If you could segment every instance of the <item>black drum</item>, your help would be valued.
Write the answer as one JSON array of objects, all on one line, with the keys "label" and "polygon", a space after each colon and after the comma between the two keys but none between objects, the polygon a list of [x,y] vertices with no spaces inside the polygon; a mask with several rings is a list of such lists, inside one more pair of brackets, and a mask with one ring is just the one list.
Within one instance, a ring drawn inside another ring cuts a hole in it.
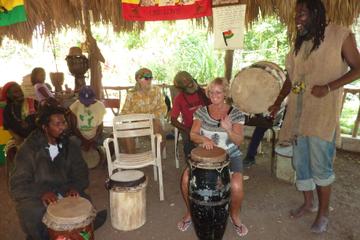
[{"label": "black drum", "polygon": [[225,150],[215,147],[211,150],[207,150],[201,147],[197,147],[191,151],[189,191],[189,198],[191,215],[195,230],[197,235],[200,240],[219,240],[223,237],[226,227],[228,216],[228,206],[230,198],[230,181],[229,162]]}]

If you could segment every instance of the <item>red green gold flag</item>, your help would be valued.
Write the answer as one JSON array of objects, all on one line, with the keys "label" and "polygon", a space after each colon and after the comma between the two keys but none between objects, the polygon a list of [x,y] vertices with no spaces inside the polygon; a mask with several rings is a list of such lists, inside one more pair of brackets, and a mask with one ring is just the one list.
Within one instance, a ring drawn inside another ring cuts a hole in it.
[{"label": "red green gold flag", "polygon": [[26,14],[24,4],[24,0],[0,0],[0,26],[5,26],[17,23],[26,21]]},{"label": "red green gold flag", "polygon": [[122,0],[122,15],[125,20],[134,21],[147,21],[170,20],[197,18],[212,15],[211,0]]}]

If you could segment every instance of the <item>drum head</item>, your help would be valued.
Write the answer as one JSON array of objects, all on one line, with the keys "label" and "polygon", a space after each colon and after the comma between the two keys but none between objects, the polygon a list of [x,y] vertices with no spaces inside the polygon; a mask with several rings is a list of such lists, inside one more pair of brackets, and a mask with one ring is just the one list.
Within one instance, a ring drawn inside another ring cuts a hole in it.
[{"label": "drum head", "polygon": [[84,198],[80,197],[67,197],[57,201],[57,202],[49,205],[46,213],[44,217],[47,221],[61,229],[63,225],[64,226],[81,223],[85,221],[90,218],[94,217],[94,209],[90,201]]},{"label": "drum head", "polygon": [[111,175],[110,179],[112,183],[113,186],[120,187],[133,187],[137,186],[142,183],[145,182],[146,178],[143,172],[138,170],[127,170],[123,171],[119,171]]},{"label": "drum head", "polygon": [[82,156],[83,158],[87,164],[89,169],[94,168],[99,164],[100,160],[100,155],[98,151],[95,149],[91,148],[87,151],[81,150]]},{"label": "drum head", "polygon": [[236,75],[231,84],[231,95],[233,99],[234,105],[238,107],[241,111],[254,114],[264,113],[267,112],[268,107],[274,103],[279,94],[286,77],[282,70],[274,63],[264,61],[255,63],[249,67],[242,70]]},{"label": "drum head", "polygon": [[200,167],[203,166],[203,168],[211,168],[212,166],[217,167],[224,164],[224,162],[227,162],[226,166],[228,163],[227,158],[227,154],[225,150],[221,148],[214,146],[214,148],[210,150],[206,150],[206,149],[202,147],[198,147],[194,148],[191,152],[191,163],[195,165]]}]

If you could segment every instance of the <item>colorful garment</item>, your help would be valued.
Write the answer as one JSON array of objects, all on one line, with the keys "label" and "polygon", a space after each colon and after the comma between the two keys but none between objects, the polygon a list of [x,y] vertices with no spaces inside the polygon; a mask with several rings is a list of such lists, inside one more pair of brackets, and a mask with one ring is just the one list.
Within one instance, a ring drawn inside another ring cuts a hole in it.
[{"label": "colorful garment", "polygon": [[165,116],[167,112],[167,109],[163,95],[160,88],[156,86],[151,86],[150,90],[137,90],[133,89],[128,91],[124,105],[121,112],[122,114],[141,113],[145,113],[154,114],[156,118],[160,118]]},{"label": "colorful garment", "polygon": [[106,112],[106,111],[105,107],[103,103],[97,100],[96,101],[96,102],[92,104],[87,107],[78,100],[77,100],[69,107],[70,109],[74,114],[77,118],[77,127],[83,136],[83,137],[87,139],[91,139],[95,137],[96,135],[97,130],[98,126],[102,124],[103,123],[103,119]]},{"label": "colorful garment", "polygon": [[41,88],[45,89],[45,90],[48,95],[49,96],[54,98],[54,96],[50,91],[47,86],[43,83],[36,83],[34,86],[36,98],[36,100],[40,103],[45,100],[46,100],[46,97],[43,95],[42,94],[39,90]]}]

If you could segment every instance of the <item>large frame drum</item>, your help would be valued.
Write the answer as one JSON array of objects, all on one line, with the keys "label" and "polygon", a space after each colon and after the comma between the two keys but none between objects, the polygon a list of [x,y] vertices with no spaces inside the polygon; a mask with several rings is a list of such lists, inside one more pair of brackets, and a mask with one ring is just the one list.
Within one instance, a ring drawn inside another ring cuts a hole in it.
[{"label": "large frame drum", "polygon": [[76,240],[80,240],[85,239],[94,240],[93,221],[96,215],[96,211],[93,207],[89,200],[81,197],[67,197],[62,199],[61,199],[56,202],[49,205],[45,214],[43,218],[43,223],[47,226],[49,234],[51,240],[63,239]]},{"label": "large frame drum", "polygon": [[146,221],[146,193],[147,179],[143,172],[136,170],[127,170],[125,171],[118,171],[112,175],[106,184],[110,192],[110,204],[111,224],[116,229],[124,231],[128,231],[136,229],[144,225]]},{"label": "large frame drum", "polygon": [[228,206],[230,198],[230,174],[228,166],[229,162],[225,150],[215,147],[211,150],[207,150],[201,147],[197,147],[191,151],[190,170],[189,197],[191,215],[196,233],[199,239],[204,240],[217,240],[222,239],[226,226],[229,213],[228,212]]},{"label": "large frame drum", "polygon": [[235,105],[242,111],[251,114],[267,113],[269,108],[275,101],[280,92],[283,84],[286,79],[286,75],[280,67],[274,63],[265,61],[261,61],[253,64],[237,73],[231,84],[231,96]]}]

